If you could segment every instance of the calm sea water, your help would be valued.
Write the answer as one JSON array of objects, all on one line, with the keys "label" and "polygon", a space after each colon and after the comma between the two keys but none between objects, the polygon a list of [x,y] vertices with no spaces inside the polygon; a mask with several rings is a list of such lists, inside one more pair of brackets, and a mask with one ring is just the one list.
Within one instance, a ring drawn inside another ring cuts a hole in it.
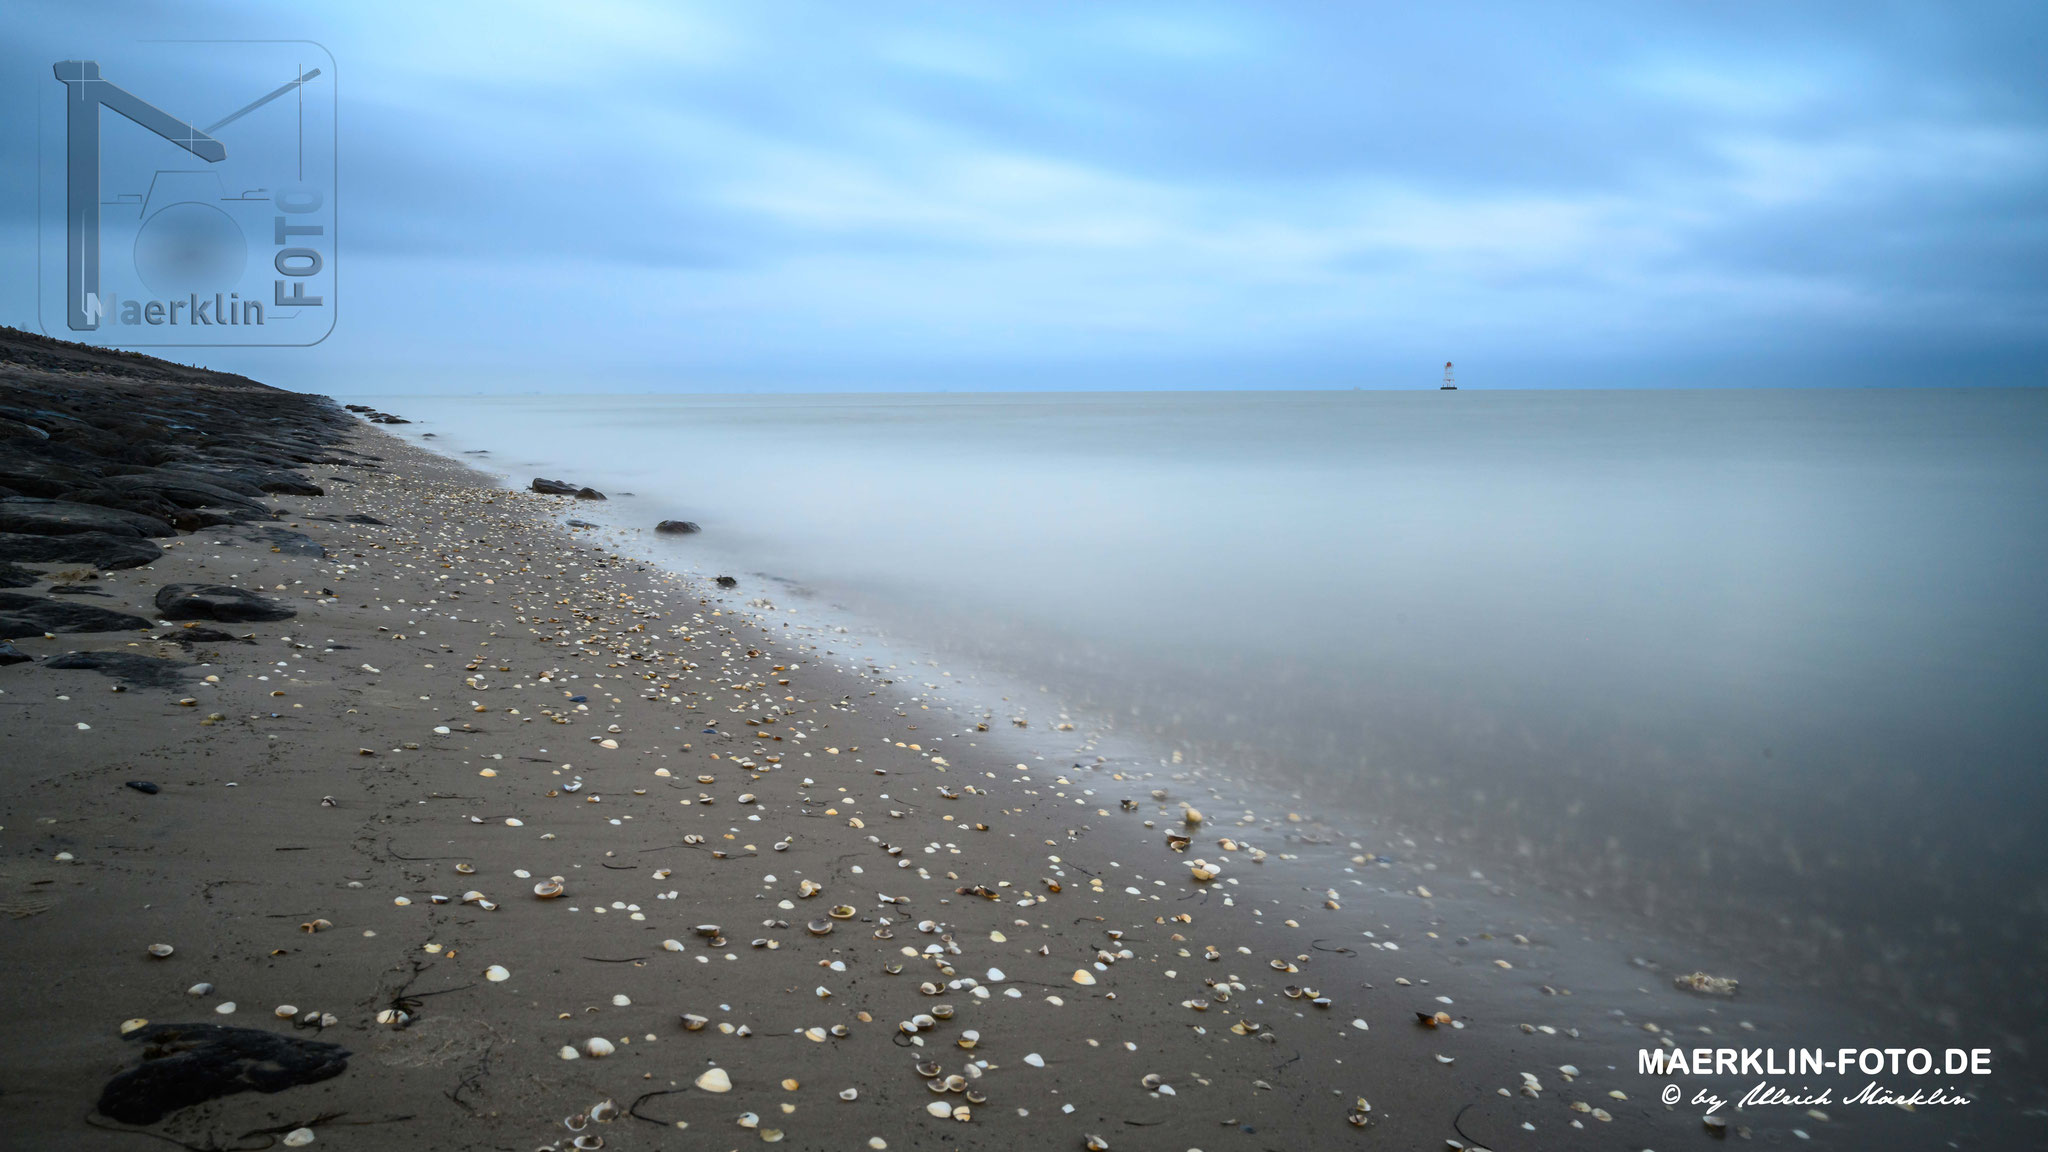
[{"label": "calm sea water", "polygon": [[1192,755],[1274,778],[1320,805],[1443,838],[1481,865],[1726,949],[1791,977],[1855,987],[1952,1020],[1997,1005],[1997,1029],[2041,1034],[2048,947],[2048,391],[1791,391],[1694,392],[478,397],[388,400],[445,450],[490,449],[487,465],[637,493],[608,507],[611,517],[698,520],[705,535],[665,546],[716,569],[778,575],[935,653],[1038,683]]}]

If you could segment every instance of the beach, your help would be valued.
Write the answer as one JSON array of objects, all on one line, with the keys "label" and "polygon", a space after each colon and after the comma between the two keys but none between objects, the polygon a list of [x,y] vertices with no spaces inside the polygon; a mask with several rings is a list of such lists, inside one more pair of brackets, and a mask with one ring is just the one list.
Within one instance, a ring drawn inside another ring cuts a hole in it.
[{"label": "beach", "polygon": [[[1687,1080],[1640,1073],[1638,1052],[1724,1045],[1818,1048],[1896,1042],[1896,1027],[1739,971],[1740,956],[1657,947],[1468,865],[1442,843],[1368,838],[1315,804],[1039,721],[954,708],[911,675],[791,634],[747,573],[729,587],[683,576],[562,523],[591,501],[536,492],[401,441],[327,400],[137,358],[12,337],[0,389],[10,462],[121,460],[132,480],[83,489],[126,502],[80,559],[14,562],[29,577],[0,615],[52,625],[8,640],[25,659],[0,669],[1,867],[0,1111],[21,1147],[135,1148],[142,1129],[188,1147],[570,1148],[1201,1148],[1675,1148],[1718,1136],[1806,1148],[2016,1147],[2024,1075],[1949,1081],[1981,1097],[1965,1107],[1790,1106],[1708,1112]],[[82,514],[1,477],[9,536],[62,541]],[[172,481],[133,454],[141,443],[238,482]],[[128,1072],[183,1059],[180,1084],[244,1088],[167,1108],[167,1077]],[[165,503],[158,532],[131,509],[138,489]],[[271,1033],[276,1050],[211,1026]]]}]

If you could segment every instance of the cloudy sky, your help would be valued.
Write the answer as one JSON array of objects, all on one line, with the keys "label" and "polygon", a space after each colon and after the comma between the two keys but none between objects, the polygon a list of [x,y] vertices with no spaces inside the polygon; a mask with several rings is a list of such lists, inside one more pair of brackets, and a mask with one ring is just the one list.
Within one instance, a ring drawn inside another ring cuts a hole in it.
[{"label": "cloudy sky", "polygon": [[362,391],[1416,387],[1456,359],[1465,382],[1492,387],[2048,382],[2048,6],[2022,3],[1357,3],[611,3],[171,5],[12,0],[0,14],[0,176],[0,322],[36,328],[37,104],[60,92],[50,64],[158,37],[313,39],[334,56],[340,115],[339,325],[318,348],[181,354],[292,386]]}]

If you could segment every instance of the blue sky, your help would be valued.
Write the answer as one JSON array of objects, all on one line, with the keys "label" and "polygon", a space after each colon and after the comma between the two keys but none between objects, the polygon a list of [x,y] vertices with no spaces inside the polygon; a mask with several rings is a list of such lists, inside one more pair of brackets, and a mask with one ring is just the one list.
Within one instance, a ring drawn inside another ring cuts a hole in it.
[{"label": "blue sky", "polygon": [[[341,391],[1418,387],[1452,358],[1472,387],[2048,382],[2048,7],[2037,3],[1362,4],[872,3],[117,4],[13,0],[0,15],[0,88],[10,109],[35,108],[54,62],[153,37],[307,38],[326,45],[337,64],[341,136],[339,325],[318,348],[180,353],[288,386]],[[35,116],[0,122],[0,321],[35,328]]]}]

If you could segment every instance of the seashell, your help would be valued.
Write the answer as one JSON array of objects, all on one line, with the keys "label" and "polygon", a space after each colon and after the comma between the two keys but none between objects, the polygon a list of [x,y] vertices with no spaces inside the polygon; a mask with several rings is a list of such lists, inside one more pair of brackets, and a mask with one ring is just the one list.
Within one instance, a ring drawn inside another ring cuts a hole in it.
[{"label": "seashell", "polygon": [[943,989],[938,985],[930,981],[919,984],[919,991],[923,994],[929,996],[935,996],[942,993]]},{"label": "seashell", "polygon": [[1091,986],[1097,983],[1096,979],[1093,974],[1084,969],[1076,969],[1071,977],[1073,983],[1085,986]]},{"label": "seashell", "polygon": [[706,1017],[699,1015],[686,1013],[681,1016],[681,1022],[686,1031],[701,1031],[709,1022]]},{"label": "seashell", "polygon": [[476,870],[473,865],[466,863],[458,863],[454,867],[459,874],[468,875],[474,874]]},{"label": "seashell", "polygon": [[615,1053],[615,1047],[611,1042],[601,1037],[591,1037],[585,1041],[582,1047],[585,1054],[593,1058],[603,1058]]},{"label": "seashell", "polygon": [[[850,1035],[850,1030],[846,1024],[834,1024],[827,1030],[833,1037],[844,1038]],[[867,1018],[865,1012],[861,1015],[865,1023]]]},{"label": "seashell", "polygon": [[536,897],[542,899],[552,899],[561,896],[565,890],[561,883],[550,880],[537,883],[533,888],[533,892]]},{"label": "seashell", "polygon": [[809,922],[806,926],[807,931],[814,936],[824,936],[829,934],[833,931],[835,926],[830,919],[817,919]]},{"label": "seashell", "polygon": [[119,1027],[120,1034],[125,1036],[142,1028],[148,1026],[149,1021],[145,1018],[133,1018],[123,1022]]},{"label": "seashell", "polygon": [[1084,1141],[1084,1147],[1090,1152],[1108,1152],[1110,1146],[1106,1139],[1099,1135],[1093,1134],[1087,1134]]},{"label": "seashell", "polygon": [[225,1001],[218,1005],[214,1010],[217,1014],[226,1015],[231,1014],[236,1010],[237,1006],[234,1001]]},{"label": "seashell", "polygon": [[975,1030],[965,1030],[956,1041],[960,1048],[970,1050],[977,1046],[979,1039],[979,1033]]},{"label": "seashell", "polygon": [[410,1018],[409,1014],[400,1010],[387,1008],[379,1012],[375,1018],[377,1023],[386,1025],[401,1026],[409,1022]]},{"label": "seashell", "polygon": [[853,1088],[849,1088],[840,1091],[837,1097],[843,1101],[850,1102],[857,1100],[858,1096],[858,1090]]},{"label": "seashell", "polygon": [[571,1147],[578,1152],[596,1152],[604,1147],[603,1138],[595,1134],[585,1134],[575,1137],[571,1142]]},{"label": "seashell", "polygon": [[563,1118],[563,1124],[570,1132],[581,1132],[587,1127],[590,1120],[589,1115],[580,1113]]},{"label": "seashell", "polygon": [[775,843],[771,846],[773,851],[780,852],[787,851],[791,845],[789,840],[783,840]]},{"label": "seashell", "polygon": [[752,1112],[741,1113],[737,1121],[740,1127],[751,1129],[759,1128],[759,1116]]},{"label": "seashell", "polygon": [[480,910],[487,911],[495,911],[498,907],[497,903],[488,899],[480,899],[474,902],[476,907]]},{"label": "seashell", "polygon": [[493,964],[484,971],[484,975],[487,980],[493,982],[502,982],[508,979],[511,974],[509,970],[501,965]]},{"label": "seashell", "polygon": [[1163,1082],[1163,1078],[1157,1074],[1148,1074],[1141,1079],[1141,1085],[1147,1089],[1157,1089]]},{"label": "seashell", "polygon": [[290,1019],[298,1015],[299,1010],[296,1006],[288,1004],[278,1005],[274,1010],[274,1016],[280,1019]]},{"label": "seashell", "polygon": [[315,933],[329,929],[333,927],[333,922],[324,918],[319,918],[300,924],[301,930],[310,933]]},{"label": "seashell", "polygon": [[402,907],[411,905],[412,902],[410,898],[403,896],[398,896],[393,899],[393,905]]},{"label": "seashell", "polygon": [[480,891],[476,890],[469,890],[462,895],[462,902],[466,904],[473,904],[487,899],[486,895]]},{"label": "seashell", "polygon": [[848,905],[835,905],[828,910],[828,916],[834,919],[849,919],[856,915],[856,909]]},{"label": "seashell", "polygon": [[1202,825],[1204,817],[1199,810],[1191,807],[1185,810],[1183,817],[1185,824],[1190,827]]},{"label": "seashell", "polygon": [[913,1016],[911,1021],[920,1029],[929,1029],[935,1027],[937,1022],[936,1018],[928,1014],[919,1013]]},{"label": "seashell", "polygon": [[599,1123],[609,1123],[616,1119],[621,1111],[614,1100],[607,1098],[592,1107],[589,1113],[590,1120]]},{"label": "seashell", "polygon": [[944,1082],[945,1091],[953,1093],[965,1092],[968,1081],[964,1075],[953,1074],[945,1077]]},{"label": "seashell", "polygon": [[721,1068],[712,1067],[695,1079],[694,1084],[700,1090],[713,1093],[725,1093],[731,1091],[732,1083],[727,1072]]},{"label": "seashell", "polygon": [[949,1090],[947,1084],[947,1078],[941,1076],[927,1081],[927,1088],[932,1092],[936,1094],[944,1094]]},{"label": "seashell", "polygon": [[701,937],[714,938],[722,935],[720,927],[715,924],[700,924],[693,927],[693,932]]},{"label": "seashell", "polygon": [[310,1127],[302,1127],[294,1129],[283,1136],[280,1142],[286,1147],[301,1147],[313,1143],[317,1137]]},{"label": "seashell", "polygon": [[430,895],[429,900],[430,904],[437,905],[444,905],[449,903],[449,899],[446,895]]},{"label": "seashell", "polygon": [[736,802],[742,804],[752,804],[756,802],[756,798],[755,794],[749,793],[742,793],[736,798]]},{"label": "seashell", "polygon": [[949,1004],[938,1004],[931,1007],[931,1015],[938,1020],[950,1020],[954,1015],[954,1007]]},{"label": "seashell", "polygon": [[800,897],[807,898],[815,895],[823,889],[823,884],[807,879],[800,882],[798,887]]},{"label": "seashell", "polygon": [[665,939],[662,943],[663,949],[672,952],[680,952],[684,951],[684,947],[679,940],[672,939]]},{"label": "seashell", "polygon": [[763,1142],[770,1143],[776,1143],[781,1141],[784,1137],[782,1130],[776,1129],[761,1129],[759,1135]]},{"label": "seashell", "polygon": [[926,1109],[929,1114],[938,1118],[949,1118],[952,1114],[952,1107],[944,1101],[936,1101],[927,1105]]},{"label": "seashell", "polygon": [[150,955],[159,959],[168,957],[173,954],[175,950],[173,946],[165,943],[156,943],[148,946],[147,950]]},{"label": "seashell", "polygon": [[213,984],[202,982],[194,985],[187,989],[187,995],[195,997],[203,997],[212,993],[214,989]]},{"label": "seashell", "polygon": [[750,1026],[746,1025],[740,1025],[732,1031],[735,1036],[744,1038],[752,1035],[752,1030]]}]

